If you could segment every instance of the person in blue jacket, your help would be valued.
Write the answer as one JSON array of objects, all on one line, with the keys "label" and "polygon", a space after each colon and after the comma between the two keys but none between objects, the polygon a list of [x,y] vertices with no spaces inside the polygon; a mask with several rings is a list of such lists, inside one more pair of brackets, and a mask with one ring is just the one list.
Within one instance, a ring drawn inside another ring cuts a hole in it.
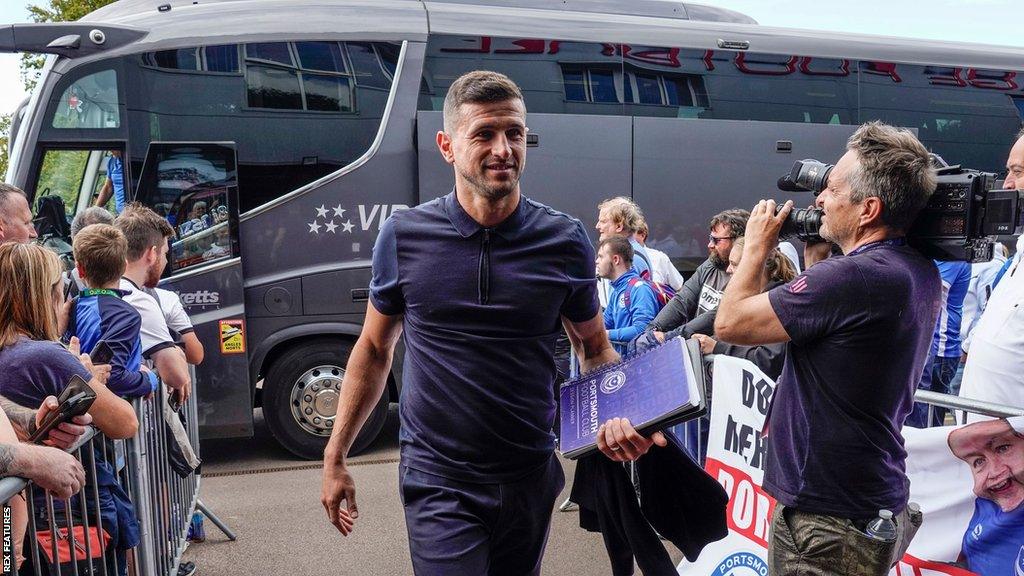
[{"label": "person in blue jacket", "polygon": [[952,431],[947,439],[951,452],[971,467],[974,480],[975,510],[963,538],[961,554],[958,562],[977,574],[1021,574],[1024,570],[1024,417],[979,422]]},{"label": "person in blue jacket", "polygon": [[625,354],[627,343],[643,332],[659,311],[659,305],[654,291],[648,283],[641,278],[633,268],[634,250],[626,237],[612,236],[601,240],[596,258],[597,276],[610,280],[612,289],[603,317],[605,326],[615,349],[621,354]]}]

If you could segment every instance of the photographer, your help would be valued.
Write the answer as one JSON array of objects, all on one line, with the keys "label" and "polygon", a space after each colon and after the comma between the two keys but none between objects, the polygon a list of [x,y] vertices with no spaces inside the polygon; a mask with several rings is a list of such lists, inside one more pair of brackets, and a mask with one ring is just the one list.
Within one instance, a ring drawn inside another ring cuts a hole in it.
[{"label": "photographer", "polygon": [[[779,231],[793,205],[789,201],[776,216],[774,200],[760,201],[747,224],[745,254],[727,288],[716,319],[716,335],[731,343],[752,345],[788,341],[786,361],[770,408],[764,489],[779,501],[773,512],[769,545],[769,569],[772,574],[887,574],[893,562],[900,558],[915,530],[907,513],[908,485],[901,427],[912,406],[913,393],[922,375],[938,313],[942,289],[935,264],[906,245],[905,232],[937,186],[927,151],[910,132],[874,122],[861,126],[848,142],[847,151],[831,172],[826,189],[815,200],[823,214],[820,236],[840,246],[843,255],[818,261],[793,282],[762,294],[764,261],[777,244]],[[879,540],[865,535],[866,524],[884,509],[895,513],[896,541]],[[804,254],[809,265],[821,257],[822,247],[814,245]]]}]

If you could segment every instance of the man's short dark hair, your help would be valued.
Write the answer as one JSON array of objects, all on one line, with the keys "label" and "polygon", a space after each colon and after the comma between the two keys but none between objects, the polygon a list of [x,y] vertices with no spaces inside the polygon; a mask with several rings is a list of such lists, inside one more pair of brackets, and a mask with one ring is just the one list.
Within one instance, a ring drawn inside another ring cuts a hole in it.
[{"label": "man's short dark hair", "polygon": [[858,157],[858,163],[850,172],[847,179],[851,189],[851,202],[858,203],[870,197],[878,197],[882,202],[882,223],[895,230],[903,231],[909,228],[936,188],[936,177],[928,151],[910,131],[874,121],[862,125],[849,139],[847,149],[856,153]]},{"label": "man's short dark hair", "polygon": [[468,103],[492,103],[513,100],[523,101],[523,96],[521,90],[511,79],[504,75],[493,71],[475,71],[464,74],[454,81],[450,86],[444,101],[443,112],[444,130],[451,134],[457,125],[461,106]]},{"label": "man's short dark hair", "polygon": [[634,258],[634,251],[630,242],[626,237],[620,236],[612,236],[600,241],[598,248],[599,250],[603,247],[607,246],[609,254],[613,256],[619,256],[627,266],[631,266]]},{"label": "man's short dark hair", "polygon": [[123,274],[126,266],[127,244],[124,234],[114,226],[100,223],[86,226],[75,236],[73,244],[73,252],[75,260],[84,270],[84,279],[89,287],[98,288],[118,280]]},{"label": "man's short dark hair", "polygon": [[128,205],[116,219],[115,224],[124,234],[127,241],[127,262],[134,262],[140,259],[147,250],[164,242],[174,234],[174,230],[167,221],[152,210],[137,202]]},{"label": "man's short dark hair", "polygon": [[734,237],[743,237],[745,234],[745,229],[750,216],[750,212],[742,209],[730,209],[721,212],[712,217],[709,224],[709,229],[713,229],[721,224],[727,225],[730,230],[730,235]]},{"label": "man's short dark hair", "polygon": [[71,235],[73,239],[85,227],[95,224],[106,224],[113,225],[115,220],[114,216],[110,211],[105,208],[97,206],[92,206],[75,216],[71,225]]},{"label": "man's short dark hair", "polygon": [[6,216],[7,205],[12,195],[16,194],[28,199],[27,195],[24,191],[17,187],[7,183],[0,182],[0,215]]}]

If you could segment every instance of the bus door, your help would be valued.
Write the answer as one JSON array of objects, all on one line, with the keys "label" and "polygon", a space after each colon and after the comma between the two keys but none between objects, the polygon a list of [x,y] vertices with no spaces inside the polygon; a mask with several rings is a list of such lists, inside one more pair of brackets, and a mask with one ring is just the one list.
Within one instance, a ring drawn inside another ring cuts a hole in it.
[{"label": "bus door", "polygon": [[106,188],[110,188],[108,200],[104,205],[114,213],[113,184],[107,184],[111,179],[128,184],[128,167],[120,162],[125,146],[122,142],[88,148],[65,148],[58,145],[47,145],[40,148],[33,186],[26,190],[30,197],[37,230],[41,243],[55,251],[70,262],[70,224],[74,216],[96,202]]},{"label": "bus door", "polygon": [[205,351],[205,358],[197,368],[193,391],[197,395],[200,432],[203,438],[248,436],[252,434],[252,388],[250,384],[242,266],[239,249],[237,160],[234,143],[174,143],[152,142],[149,147],[139,178],[136,199],[166,218],[174,231],[168,255],[168,264],[159,287],[176,292]]}]

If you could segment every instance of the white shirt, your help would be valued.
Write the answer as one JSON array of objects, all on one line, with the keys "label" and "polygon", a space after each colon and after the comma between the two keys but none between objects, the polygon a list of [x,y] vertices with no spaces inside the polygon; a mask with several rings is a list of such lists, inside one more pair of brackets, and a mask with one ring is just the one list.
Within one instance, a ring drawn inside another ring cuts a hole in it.
[{"label": "white shirt", "polygon": [[142,320],[140,334],[142,354],[144,358],[149,359],[153,353],[161,349],[175,345],[170,335],[163,312],[156,298],[143,290],[126,278],[121,278],[120,288],[128,293],[122,299],[134,307],[140,314]]},{"label": "white shirt", "polygon": [[962,350],[968,353],[973,331],[981,317],[991,296],[992,286],[996,276],[1007,259],[1000,243],[996,248],[993,259],[988,262],[976,263],[971,265],[971,276],[969,288],[963,304],[963,313],[961,326]]},{"label": "white shirt", "polygon": [[653,248],[647,246],[645,247],[651,266],[652,278],[654,282],[671,286],[674,291],[680,290],[684,283],[684,279],[679,272],[671,262],[670,258],[665,253]]},{"label": "white shirt", "polygon": [[[1017,407],[1024,406],[1024,305],[1024,268],[1018,259],[1006,272],[991,295],[986,308],[974,329],[969,353],[960,390],[961,397]],[[1022,246],[1023,236],[1018,242],[1018,257]],[[971,414],[970,421],[982,418]]]},{"label": "white shirt", "polygon": [[159,298],[161,308],[168,328],[180,334],[194,331],[193,325],[188,315],[185,311],[177,293],[167,290],[159,288],[154,289]]}]

